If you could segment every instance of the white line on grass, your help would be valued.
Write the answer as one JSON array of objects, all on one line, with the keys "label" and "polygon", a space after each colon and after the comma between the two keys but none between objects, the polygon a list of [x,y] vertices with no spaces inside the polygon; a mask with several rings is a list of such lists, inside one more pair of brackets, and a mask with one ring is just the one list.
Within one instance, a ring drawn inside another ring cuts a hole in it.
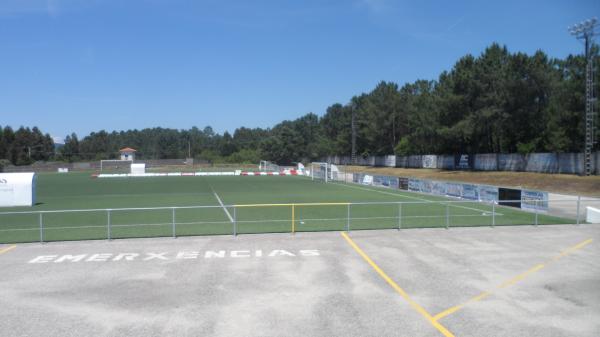
[{"label": "white line on grass", "polygon": [[231,223],[235,222],[234,221],[233,217],[231,215],[216,192],[211,187],[211,191],[212,190],[214,195],[219,203],[230,220]]},{"label": "white line on grass", "polygon": [[[427,202],[432,203],[437,203],[434,201],[402,194],[383,191],[377,189],[373,189],[345,184],[334,182],[330,182],[337,185],[344,186],[351,188],[375,192],[383,194],[390,195],[398,197],[413,199]],[[483,210],[464,206],[456,205],[452,205],[450,202],[449,206],[452,207],[461,208],[469,210],[472,210],[480,212],[484,212],[488,213],[488,211]],[[496,215],[502,216],[504,214],[496,212]],[[440,201],[441,204],[444,201]]]}]

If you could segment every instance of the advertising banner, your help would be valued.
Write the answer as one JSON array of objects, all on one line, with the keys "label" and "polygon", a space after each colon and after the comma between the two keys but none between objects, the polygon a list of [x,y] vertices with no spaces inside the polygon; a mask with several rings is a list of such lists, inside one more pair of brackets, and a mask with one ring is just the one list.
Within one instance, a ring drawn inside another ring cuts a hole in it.
[{"label": "advertising banner", "polygon": [[425,168],[437,168],[437,156],[435,155],[423,155],[422,158],[422,167]]},{"label": "advertising banner", "polygon": [[478,189],[476,185],[466,184],[462,184],[462,198],[470,200],[479,200],[479,193]]},{"label": "advertising banner", "polygon": [[457,155],[455,159],[455,167],[456,169],[467,170],[471,169],[470,161],[469,159],[469,155],[467,154],[460,154],[462,155]]},{"label": "advertising banner", "polygon": [[446,195],[456,197],[461,197],[462,193],[462,184],[452,183],[447,183],[446,187],[447,191],[446,190]]},{"label": "advertising banner", "polygon": [[496,201],[496,203],[499,199],[498,197],[499,195],[498,189],[497,187],[480,185],[479,188],[479,197],[481,201]]},{"label": "advertising banner", "polygon": [[445,196],[447,192],[447,184],[443,182],[433,181],[432,192],[433,194]]},{"label": "advertising banner", "polygon": [[421,192],[428,193],[432,193],[433,183],[432,181],[428,180],[421,180]]},{"label": "advertising banner", "polygon": [[404,177],[398,177],[398,184],[399,182],[398,188],[402,190],[408,190],[409,188],[409,179]]},{"label": "advertising banner", "polygon": [[387,155],[389,156],[385,156],[385,164],[383,164],[387,167],[395,167],[396,165],[396,156],[394,155]]},{"label": "advertising banner", "polygon": [[415,191],[420,192],[421,190],[421,181],[417,179],[415,179],[409,178],[408,185],[408,189],[411,191]]},{"label": "advertising banner", "polygon": [[526,190],[522,190],[521,195],[521,208],[524,209],[547,211],[548,209],[548,192]]}]

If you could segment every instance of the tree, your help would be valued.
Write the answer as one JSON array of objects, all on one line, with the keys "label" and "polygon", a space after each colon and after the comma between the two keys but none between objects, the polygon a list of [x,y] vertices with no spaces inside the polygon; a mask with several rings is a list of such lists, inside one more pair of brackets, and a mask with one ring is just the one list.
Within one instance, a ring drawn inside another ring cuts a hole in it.
[{"label": "tree", "polygon": [[63,158],[69,162],[77,161],[80,157],[80,147],[78,138],[76,134],[73,133],[65,138],[65,142],[63,146],[60,150],[60,153]]}]

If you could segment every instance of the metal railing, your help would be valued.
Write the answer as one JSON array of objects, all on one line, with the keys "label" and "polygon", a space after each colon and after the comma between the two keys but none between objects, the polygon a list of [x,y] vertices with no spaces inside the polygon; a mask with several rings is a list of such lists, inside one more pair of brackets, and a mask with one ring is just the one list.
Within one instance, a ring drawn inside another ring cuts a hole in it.
[{"label": "metal railing", "polygon": [[[530,209],[526,210],[501,205],[522,200],[502,201],[500,205],[492,201],[472,201],[454,200],[432,201],[303,203],[259,204],[126,208],[55,210],[0,212],[0,243],[125,238],[142,237],[173,237],[193,235],[234,235],[250,233],[317,231],[346,231],[368,229],[395,229],[433,227],[449,228],[453,227],[556,224],[580,224],[585,222],[586,207],[590,204],[600,209],[600,200],[577,198],[577,200],[536,200],[526,202]],[[552,207],[573,212],[552,212]]]}]

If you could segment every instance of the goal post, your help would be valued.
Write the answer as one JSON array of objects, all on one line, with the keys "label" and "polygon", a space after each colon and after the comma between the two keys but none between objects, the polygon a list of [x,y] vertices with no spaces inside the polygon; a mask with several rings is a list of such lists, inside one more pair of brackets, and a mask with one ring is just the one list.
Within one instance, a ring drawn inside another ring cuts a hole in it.
[{"label": "goal post", "polygon": [[280,170],[280,166],[269,161],[263,160],[261,160],[259,164],[259,171],[264,172],[270,172],[268,171],[275,172]]},{"label": "goal post", "polygon": [[330,164],[329,164],[325,162],[312,162],[311,164],[311,168],[310,172],[311,176],[311,180],[319,180],[323,181],[327,183],[329,181],[330,169]]},{"label": "goal post", "polygon": [[134,162],[130,160],[120,160],[114,159],[116,160],[100,160],[100,170],[101,172],[112,171],[118,171],[118,172],[122,171],[125,173],[130,170],[131,164]]}]

